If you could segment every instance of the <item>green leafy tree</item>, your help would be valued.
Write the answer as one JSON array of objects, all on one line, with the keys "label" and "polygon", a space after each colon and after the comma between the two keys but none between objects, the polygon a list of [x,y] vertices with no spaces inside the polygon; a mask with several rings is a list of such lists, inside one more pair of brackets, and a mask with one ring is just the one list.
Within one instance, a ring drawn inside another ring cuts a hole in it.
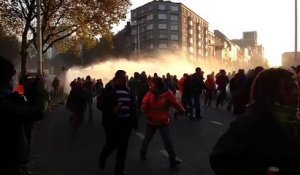
[{"label": "green leafy tree", "polygon": [[[66,45],[66,44],[61,45],[58,43],[68,38],[70,42],[79,41],[83,42],[84,45],[90,45],[94,44],[94,37],[99,34],[104,34],[109,32],[112,27],[112,25],[118,23],[121,19],[125,19],[127,10],[130,4],[129,0],[41,0],[41,28],[42,34],[43,54],[50,48],[54,46],[65,49],[61,46],[74,47],[74,45],[70,44]],[[36,0],[0,0],[0,23],[8,29],[12,31],[21,37],[21,46],[20,50],[21,62],[21,73],[25,75],[26,71],[27,55],[28,55],[27,50],[32,43],[37,48],[36,14],[37,9]],[[74,43],[78,48],[78,43]]]}]

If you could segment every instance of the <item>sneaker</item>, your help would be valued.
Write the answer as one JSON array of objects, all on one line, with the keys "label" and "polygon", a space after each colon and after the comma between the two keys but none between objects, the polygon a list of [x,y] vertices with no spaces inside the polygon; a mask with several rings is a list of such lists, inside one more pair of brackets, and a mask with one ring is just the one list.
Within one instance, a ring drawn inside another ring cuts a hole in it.
[{"label": "sneaker", "polygon": [[99,169],[102,170],[105,168],[105,161],[99,160]]},{"label": "sneaker", "polygon": [[147,157],[145,155],[141,154],[140,155],[140,160],[143,161],[147,159]]},{"label": "sneaker", "polygon": [[173,161],[170,165],[170,169],[176,169],[181,162],[177,160],[176,159],[174,163]]},{"label": "sneaker", "polygon": [[129,175],[128,172],[117,172],[116,175]]},{"label": "sneaker", "polygon": [[195,119],[203,119],[203,116],[196,116]]}]

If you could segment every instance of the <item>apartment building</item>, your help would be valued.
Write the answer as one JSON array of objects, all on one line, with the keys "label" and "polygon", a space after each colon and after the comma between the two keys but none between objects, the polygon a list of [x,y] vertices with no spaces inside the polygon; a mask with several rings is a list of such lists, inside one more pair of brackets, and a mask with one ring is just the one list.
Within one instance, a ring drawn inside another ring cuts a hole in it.
[{"label": "apartment building", "polygon": [[208,49],[209,51],[208,42],[208,22],[195,13],[186,6],[181,3],[176,3],[169,1],[155,0],[146,4],[131,11],[131,50],[138,55],[155,55],[158,53],[165,52],[184,51],[182,52],[190,61],[195,61],[209,56]]}]

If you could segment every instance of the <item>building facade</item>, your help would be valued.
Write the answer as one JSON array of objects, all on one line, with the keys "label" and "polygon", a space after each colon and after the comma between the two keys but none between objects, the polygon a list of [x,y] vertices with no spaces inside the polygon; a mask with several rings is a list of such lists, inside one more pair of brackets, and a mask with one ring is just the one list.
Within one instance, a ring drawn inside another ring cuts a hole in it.
[{"label": "building facade", "polygon": [[[241,39],[235,39],[231,40],[231,42],[237,44],[241,49],[244,54],[247,61],[247,62],[251,62],[257,64],[262,64],[266,62],[266,60],[264,56],[264,49],[263,45],[258,45],[257,41],[258,37],[257,32],[255,31],[250,31],[248,32],[243,32],[243,38]],[[246,58],[247,57],[249,58]]]},{"label": "building facade", "polygon": [[181,3],[176,3],[169,1],[155,0],[131,11],[131,50],[138,55],[150,55],[152,56],[162,52],[168,52],[181,51],[190,61],[195,61],[209,56],[208,49],[209,51],[208,42],[208,22],[206,21]]},{"label": "building facade", "polygon": [[289,69],[293,66],[297,67],[295,66],[300,65],[300,52],[297,52],[296,59],[295,56],[295,52],[286,52],[282,54],[282,67]]}]

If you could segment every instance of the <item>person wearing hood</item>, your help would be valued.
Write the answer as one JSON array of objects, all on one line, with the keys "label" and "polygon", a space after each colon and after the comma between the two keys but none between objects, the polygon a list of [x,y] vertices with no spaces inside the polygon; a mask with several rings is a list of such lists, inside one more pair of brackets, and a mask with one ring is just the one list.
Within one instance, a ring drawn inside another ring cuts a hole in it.
[{"label": "person wearing hood", "polygon": [[244,115],[239,117],[231,124],[229,128],[217,142],[210,156],[210,165],[217,175],[265,175],[270,167],[276,167],[280,175],[289,175],[300,174],[300,169],[299,165],[300,159],[300,133],[299,110],[299,88],[296,78],[293,73],[287,70],[279,68],[272,68],[259,73],[252,84],[249,111]]},{"label": "person wearing hood", "polygon": [[1,169],[1,174],[10,175],[15,175],[28,174],[29,172],[27,167],[27,163],[31,160],[29,160],[30,154],[29,150],[30,146],[28,140],[25,130],[25,125],[42,119],[45,109],[45,105],[46,101],[44,97],[45,91],[42,86],[42,80],[36,81],[38,83],[32,95],[36,98],[30,103],[25,100],[24,96],[20,95],[17,92],[13,93],[13,81],[16,71],[13,64],[7,59],[0,56],[0,113],[2,126],[0,130],[1,144],[2,147],[0,151]]},{"label": "person wearing hood", "polygon": [[153,78],[151,84],[151,90],[147,93],[143,99],[142,104],[142,112],[146,114],[147,120],[147,129],[140,153],[140,159],[145,161],[146,157],[147,148],[156,131],[159,129],[161,135],[163,139],[165,147],[169,155],[170,168],[176,168],[180,162],[176,160],[176,156],[170,135],[169,125],[170,123],[170,115],[169,113],[170,107],[173,107],[179,111],[179,112],[184,113],[185,111],[183,107],[180,103],[176,98],[174,94],[164,86],[162,78]]}]

